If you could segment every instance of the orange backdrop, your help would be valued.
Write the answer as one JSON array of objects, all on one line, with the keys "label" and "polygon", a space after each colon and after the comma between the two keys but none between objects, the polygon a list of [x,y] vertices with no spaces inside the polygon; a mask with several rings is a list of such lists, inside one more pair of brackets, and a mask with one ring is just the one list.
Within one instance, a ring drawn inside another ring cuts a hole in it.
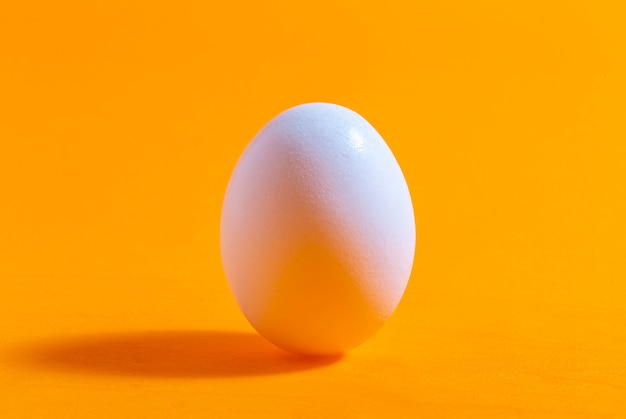
[{"label": "orange backdrop", "polygon": [[[0,417],[217,417],[232,416],[343,417],[590,417],[626,414],[626,196],[626,5],[620,1],[294,1],[249,2],[31,1],[4,2],[0,18]],[[246,144],[268,120],[291,105],[324,100],[352,108],[369,120],[388,142],[403,169],[413,197],[418,227],[416,262],[406,295],[393,318],[372,340],[340,359],[308,361],[283,354],[256,335],[236,307],[223,275],[218,248],[221,203],[230,173]]]}]

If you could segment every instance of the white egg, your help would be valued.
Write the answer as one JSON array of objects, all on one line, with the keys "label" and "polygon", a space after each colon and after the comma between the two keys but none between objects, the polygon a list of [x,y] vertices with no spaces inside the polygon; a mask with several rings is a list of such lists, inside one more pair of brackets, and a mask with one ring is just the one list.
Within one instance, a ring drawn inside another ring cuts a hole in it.
[{"label": "white egg", "polygon": [[341,106],[324,103],[309,103],[291,108],[275,117],[256,136],[241,156],[231,176],[223,203],[221,223],[221,253],[226,276],[237,303],[252,326],[270,342],[292,352],[308,354],[338,354],[359,345],[376,332],[391,315],[401,300],[412,269],[415,247],[415,222],[410,194],[400,167],[386,143],[374,128],[358,114]]}]

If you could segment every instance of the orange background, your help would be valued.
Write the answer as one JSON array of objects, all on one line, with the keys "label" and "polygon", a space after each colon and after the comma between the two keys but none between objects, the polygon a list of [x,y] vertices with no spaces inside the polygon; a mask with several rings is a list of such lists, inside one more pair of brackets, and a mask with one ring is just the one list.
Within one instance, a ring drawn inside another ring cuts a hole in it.
[{"label": "orange background", "polygon": [[[626,7],[622,1],[457,1],[425,2],[333,1],[165,2],[114,1],[4,2],[0,18],[0,417],[221,417],[225,416],[350,417],[593,417],[626,414],[626,98]],[[290,106],[309,101],[330,101],[352,108],[369,120],[388,142],[403,169],[413,197],[418,227],[416,261],[408,290],[396,314],[373,339],[340,359],[308,361],[283,354],[256,335],[237,308],[223,276],[218,247],[221,203],[230,173],[246,144],[269,119]]]}]

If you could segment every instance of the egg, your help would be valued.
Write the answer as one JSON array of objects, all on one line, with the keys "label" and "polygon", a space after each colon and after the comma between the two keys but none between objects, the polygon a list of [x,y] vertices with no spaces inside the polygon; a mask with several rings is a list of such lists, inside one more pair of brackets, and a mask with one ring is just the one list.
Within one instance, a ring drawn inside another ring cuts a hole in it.
[{"label": "egg", "polygon": [[221,256],[227,280],[237,303],[250,324],[264,337],[277,346],[294,353],[324,355],[339,354],[357,346],[373,335],[393,313],[402,298],[412,270],[416,237],[414,212],[407,183],[393,154],[378,132],[360,114],[339,105],[324,103],[309,103],[290,108],[272,119],[251,141],[239,159],[230,178],[223,202],[220,230]]}]

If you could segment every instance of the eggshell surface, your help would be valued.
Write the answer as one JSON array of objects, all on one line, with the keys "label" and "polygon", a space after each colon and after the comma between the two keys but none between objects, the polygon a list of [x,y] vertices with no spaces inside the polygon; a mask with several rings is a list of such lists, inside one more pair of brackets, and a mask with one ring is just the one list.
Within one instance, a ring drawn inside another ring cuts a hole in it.
[{"label": "eggshell surface", "polygon": [[222,260],[229,285],[239,306],[252,326],[270,342],[292,352],[308,354],[338,354],[355,347],[373,335],[391,315],[401,300],[412,269],[415,247],[415,222],[410,194],[400,167],[388,146],[375,129],[360,115],[342,106],[325,103],[310,103],[288,109],[271,120],[256,136],[241,156],[231,176],[223,203],[220,235]]}]

